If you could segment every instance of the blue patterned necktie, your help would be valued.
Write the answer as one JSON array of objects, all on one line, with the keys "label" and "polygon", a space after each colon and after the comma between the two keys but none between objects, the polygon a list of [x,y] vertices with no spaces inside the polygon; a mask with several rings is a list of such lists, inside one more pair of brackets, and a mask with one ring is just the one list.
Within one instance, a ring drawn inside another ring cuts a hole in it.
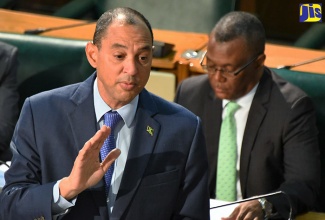
[{"label": "blue patterned necktie", "polygon": [[[108,111],[110,112],[105,113],[104,118],[104,123],[105,125],[110,127],[111,128],[111,132],[107,139],[104,142],[103,146],[100,151],[101,158],[102,162],[106,157],[108,153],[116,147],[115,142],[114,134],[114,130],[119,121],[122,119],[120,115],[116,111],[114,112]],[[114,170],[115,163],[112,163],[112,164],[108,170],[105,174],[106,192],[107,196],[108,194],[111,182],[112,177]]]},{"label": "blue patterned necktie", "polygon": [[237,197],[236,195],[237,193],[236,187],[237,173],[236,167],[237,161],[237,142],[236,123],[234,115],[240,106],[234,102],[230,102],[225,106],[226,113],[225,117],[222,122],[220,134],[219,146],[218,157],[217,174],[216,193],[217,199],[227,201],[235,201]]}]

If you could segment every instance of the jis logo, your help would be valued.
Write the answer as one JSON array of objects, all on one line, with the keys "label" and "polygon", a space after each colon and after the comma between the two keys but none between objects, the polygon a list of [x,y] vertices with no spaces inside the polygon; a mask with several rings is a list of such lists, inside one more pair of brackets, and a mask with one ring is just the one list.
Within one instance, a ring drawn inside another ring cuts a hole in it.
[{"label": "jis logo", "polygon": [[318,3],[307,3],[303,4],[300,4],[299,9],[300,12],[299,17],[299,21],[302,22],[322,22],[322,4]]}]

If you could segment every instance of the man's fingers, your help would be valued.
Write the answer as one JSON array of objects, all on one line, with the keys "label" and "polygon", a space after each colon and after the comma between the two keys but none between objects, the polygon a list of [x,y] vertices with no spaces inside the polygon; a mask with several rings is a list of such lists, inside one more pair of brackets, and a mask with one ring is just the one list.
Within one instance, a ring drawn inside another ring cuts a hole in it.
[{"label": "man's fingers", "polygon": [[104,141],[106,140],[109,135],[111,131],[112,130],[108,127],[104,125],[103,125],[100,130],[98,130],[92,138],[87,141],[84,147],[85,148],[87,148],[84,150],[91,149],[100,149],[103,145]]},{"label": "man's fingers", "polygon": [[238,205],[234,210],[228,217],[230,219],[236,218],[240,212],[240,209]]},{"label": "man's fingers", "polygon": [[121,152],[120,149],[116,148],[109,152],[109,153],[106,157],[102,162],[102,167],[105,172],[107,171],[113,162],[117,159]]},{"label": "man's fingers", "polygon": [[96,132],[97,133],[93,136],[92,140],[94,145],[97,145],[97,147],[101,148],[104,142],[107,138],[109,135],[111,131],[111,129],[105,125],[103,125],[100,130]]},{"label": "man's fingers", "polygon": [[235,220],[236,219],[238,214],[240,210],[238,207],[236,207],[231,214],[227,217],[222,217],[221,220]]}]

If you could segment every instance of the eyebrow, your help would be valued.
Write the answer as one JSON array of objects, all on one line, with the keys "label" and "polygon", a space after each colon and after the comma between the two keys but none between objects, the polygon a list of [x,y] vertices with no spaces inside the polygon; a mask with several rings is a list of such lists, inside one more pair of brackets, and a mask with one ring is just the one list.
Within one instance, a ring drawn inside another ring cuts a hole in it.
[{"label": "eyebrow", "polygon": [[[225,67],[234,67],[233,64],[229,63],[227,63],[223,65],[220,66]],[[213,65],[218,67],[220,65],[217,66],[211,59],[206,56],[206,61],[207,59],[206,63],[209,59],[210,62],[213,62]]]},{"label": "eyebrow", "polygon": [[152,48],[152,46],[148,45],[146,45],[141,48],[139,49],[141,50],[150,51]]},{"label": "eyebrow", "polygon": [[115,43],[110,47],[115,48],[123,48],[127,49],[127,46],[117,43]]},{"label": "eyebrow", "polygon": [[[110,47],[115,48],[122,48],[127,49],[127,46],[117,43],[115,43]],[[148,51],[152,49],[152,46],[148,45],[146,45],[138,49],[141,51]]]}]

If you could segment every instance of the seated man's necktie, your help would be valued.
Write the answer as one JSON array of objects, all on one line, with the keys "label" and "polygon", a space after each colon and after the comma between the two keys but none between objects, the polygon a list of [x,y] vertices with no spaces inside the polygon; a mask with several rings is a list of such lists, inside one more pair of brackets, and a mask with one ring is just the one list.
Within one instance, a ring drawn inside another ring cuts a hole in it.
[{"label": "seated man's necktie", "polygon": [[216,194],[216,198],[220,200],[229,201],[235,201],[237,198],[236,182],[237,178],[237,172],[236,168],[237,160],[237,146],[236,123],[234,115],[240,106],[234,102],[230,102],[225,106],[226,113],[225,117],[222,122],[219,143],[217,170]]}]

